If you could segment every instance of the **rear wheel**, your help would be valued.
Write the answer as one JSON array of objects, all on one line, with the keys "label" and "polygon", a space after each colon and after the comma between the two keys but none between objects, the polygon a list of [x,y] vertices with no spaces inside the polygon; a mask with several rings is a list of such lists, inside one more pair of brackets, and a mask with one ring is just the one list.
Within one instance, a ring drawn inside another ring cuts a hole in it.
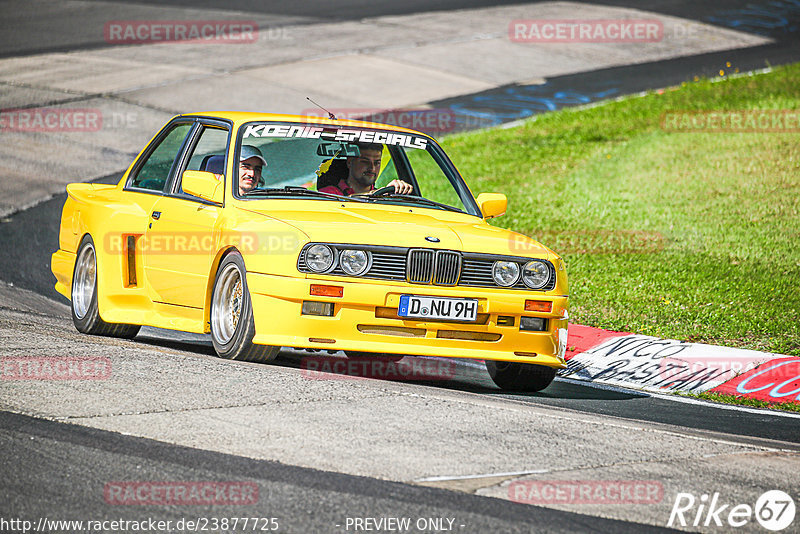
[{"label": "rear wheel", "polygon": [[269,362],[277,357],[280,347],[253,344],[255,329],[250,297],[246,282],[245,268],[242,256],[237,252],[231,252],[224,257],[217,272],[213,288],[210,317],[212,340],[216,353],[222,358],[256,362]]},{"label": "rear wheel", "polygon": [[73,273],[71,293],[71,311],[73,321],[78,331],[88,334],[132,339],[138,332],[141,326],[137,325],[107,323],[100,318],[98,307],[97,261],[95,247],[91,236],[86,235],[79,246]]},{"label": "rear wheel", "polygon": [[502,389],[510,391],[531,392],[541,391],[550,385],[556,376],[556,369],[542,365],[486,360],[486,367],[494,383]]}]

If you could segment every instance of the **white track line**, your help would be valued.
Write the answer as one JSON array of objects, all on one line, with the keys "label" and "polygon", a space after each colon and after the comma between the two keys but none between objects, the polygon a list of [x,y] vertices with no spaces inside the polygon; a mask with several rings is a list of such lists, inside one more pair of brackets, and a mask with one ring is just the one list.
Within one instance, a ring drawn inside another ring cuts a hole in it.
[{"label": "white track line", "polygon": [[438,476],[415,479],[414,482],[435,482],[442,481],[463,480],[487,478],[516,476],[520,476],[534,474],[542,474],[550,471],[545,469],[541,469],[539,470],[535,470],[511,472],[492,473],[472,475],[450,476]]}]

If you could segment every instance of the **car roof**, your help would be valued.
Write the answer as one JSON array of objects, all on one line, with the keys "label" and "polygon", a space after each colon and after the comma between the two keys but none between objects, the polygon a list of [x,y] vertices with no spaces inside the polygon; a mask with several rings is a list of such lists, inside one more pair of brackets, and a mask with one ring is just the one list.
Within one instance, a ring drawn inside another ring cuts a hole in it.
[{"label": "car roof", "polygon": [[237,125],[248,122],[261,121],[268,121],[291,122],[309,124],[317,124],[338,127],[364,127],[374,129],[402,132],[429,137],[428,135],[418,131],[394,125],[347,119],[335,120],[327,118],[308,116],[251,112],[227,111],[211,111],[207,112],[185,113],[180,116],[202,117],[216,119],[223,119],[232,121]]}]

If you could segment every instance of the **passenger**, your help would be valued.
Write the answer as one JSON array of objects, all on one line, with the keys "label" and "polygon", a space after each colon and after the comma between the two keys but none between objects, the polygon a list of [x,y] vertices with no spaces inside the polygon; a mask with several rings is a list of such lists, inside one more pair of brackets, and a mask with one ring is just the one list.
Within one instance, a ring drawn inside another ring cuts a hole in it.
[{"label": "passenger", "polygon": [[[348,170],[347,178],[343,178],[335,185],[328,185],[318,190],[321,192],[345,196],[368,193],[375,190],[375,183],[381,168],[382,152],[383,148],[382,144],[366,143],[356,143],[360,152],[360,156],[351,156],[346,158],[346,163]],[[411,194],[414,186],[396,178],[386,186],[395,186],[395,194]]]},{"label": "passenger", "polygon": [[259,149],[251,145],[242,145],[239,160],[239,178],[238,187],[239,195],[244,195],[257,187],[261,179],[263,168],[267,166],[267,163]]}]

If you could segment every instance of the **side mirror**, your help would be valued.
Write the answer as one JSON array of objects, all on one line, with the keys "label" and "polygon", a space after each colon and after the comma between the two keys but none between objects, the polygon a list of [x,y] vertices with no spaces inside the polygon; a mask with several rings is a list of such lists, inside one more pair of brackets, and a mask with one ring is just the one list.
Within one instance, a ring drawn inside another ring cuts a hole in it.
[{"label": "side mirror", "polygon": [[496,217],[506,214],[507,204],[507,198],[504,194],[498,193],[480,193],[476,200],[479,208],[485,219]]},{"label": "side mirror", "polygon": [[218,204],[222,204],[224,196],[224,179],[218,179],[216,175],[211,172],[188,170],[183,173],[181,186],[184,192]]}]

